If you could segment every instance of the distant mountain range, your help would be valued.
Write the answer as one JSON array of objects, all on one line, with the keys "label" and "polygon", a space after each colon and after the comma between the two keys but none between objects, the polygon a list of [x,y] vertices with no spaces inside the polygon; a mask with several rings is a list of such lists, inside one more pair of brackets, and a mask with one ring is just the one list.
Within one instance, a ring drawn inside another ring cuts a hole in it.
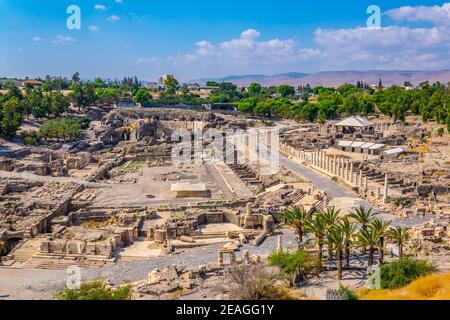
[{"label": "distant mountain range", "polygon": [[195,83],[204,84],[208,81],[225,82],[231,82],[239,86],[247,86],[252,83],[256,82],[266,86],[285,84],[296,86],[308,84],[312,86],[323,86],[336,87],[346,83],[356,84],[357,81],[362,81],[370,85],[374,84],[378,85],[380,77],[384,86],[399,85],[403,85],[406,81],[416,85],[424,81],[445,83],[450,82],[450,70],[438,71],[388,71],[373,70],[369,71],[332,71],[320,72],[312,74],[300,73],[295,72],[279,74],[270,76],[264,75],[250,75],[230,76],[222,78],[206,78],[202,79],[190,80],[189,83]]}]

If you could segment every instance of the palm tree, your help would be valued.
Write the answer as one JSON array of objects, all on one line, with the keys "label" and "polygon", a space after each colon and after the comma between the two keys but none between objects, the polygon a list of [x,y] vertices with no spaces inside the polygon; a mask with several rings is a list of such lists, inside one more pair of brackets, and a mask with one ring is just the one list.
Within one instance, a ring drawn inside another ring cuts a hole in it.
[{"label": "palm tree", "polygon": [[305,226],[305,230],[310,233],[314,234],[316,242],[318,246],[319,254],[318,253],[319,266],[320,270],[322,270],[323,264],[323,246],[325,242],[326,229],[326,225],[323,213],[317,213]]},{"label": "palm tree", "polygon": [[[333,208],[328,208],[327,211],[323,212],[323,216],[325,223],[327,232],[328,232],[337,224],[340,212],[340,210],[336,210],[335,207],[331,207]],[[328,258],[330,261],[333,257],[333,245],[332,243],[328,243]]]},{"label": "palm tree", "polygon": [[403,247],[405,243],[409,238],[410,234],[409,235],[408,229],[399,227],[395,227],[397,228],[391,228],[388,233],[388,237],[393,240],[396,241],[399,248],[399,259],[403,259]]},{"label": "palm tree", "polygon": [[384,222],[378,218],[373,220],[370,226],[372,228],[376,235],[377,239],[378,254],[379,260],[379,265],[382,265],[384,261],[384,250],[385,238],[388,234],[388,229],[391,223],[392,222]]},{"label": "palm tree", "polygon": [[349,269],[350,265],[350,248],[354,239],[356,232],[358,228],[358,225],[356,224],[351,223],[348,217],[346,216],[339,224],[341,230],[344,235],[345,239],[344,245],[345,261],[345,268]]},{"label": "palm tree", "polygon": [[373,261],[375,246],[376,248],[379,239],[378,239],[377,235],[372,228],[366,228],[365,230],[361,230],[358,234],[358,239],[360,244],[364,247],[369,248],[368,265],[369,267],[373,265]]},{"label": "palm tree", "polygon": [[332,244],[336,251],[337,256],[338,260],[337,263],[337,267],[338,271],[337,278],[338,281],[342,280],[342,271],[343,253],[345,242],[345,236],[343,232],[339,226],[333,226],[329,231],[327,235],[329,245],[330,244]]},{"label": "palm tree", "polygon": [[[367,229],[368,225],[373,221],[375,215],[372,210],[372,208],[366,209],[365,207],[361,206],[357,209],[349,216],[354,219],[360,224],[363,231]],[[363,247],[363,253],[366,254],[366,247]]]},{"label": "palm tree", "polygon": [[304,206],[292,206],[283,212],[282,217],[291,225],[296,229],[296,232],[299,236],[299,246],[303,242],[304,228],[307,223],[311,219],[314,212],[314,209],[309,210],[305,210]]}]

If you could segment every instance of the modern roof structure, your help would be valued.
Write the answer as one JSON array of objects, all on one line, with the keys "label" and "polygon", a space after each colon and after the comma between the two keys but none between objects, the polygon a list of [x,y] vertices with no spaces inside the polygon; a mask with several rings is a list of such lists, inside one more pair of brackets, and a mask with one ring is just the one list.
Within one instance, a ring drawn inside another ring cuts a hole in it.
[{"label": "modern roof structure", "polygon": [[366,128],[374,125],[373,123],[366,119],[358,116],[354,116],[347,118],[335,124],[336,127],[349,127]]},{"label": "modern roof structure", "polygon": [[395,148],[393,149],[387,150],[383,153],[386,155],[396,155],[400,154],[404,152],[404,149],[402,148]]},{"label": "modern roof structure", "polygon": [[368,142],[350,141],[339,141],[338,145],[341,147],[348,147],[365,149],[376,150],[386,147],[384,146],[386,145],[382,144],[372,143]]}]

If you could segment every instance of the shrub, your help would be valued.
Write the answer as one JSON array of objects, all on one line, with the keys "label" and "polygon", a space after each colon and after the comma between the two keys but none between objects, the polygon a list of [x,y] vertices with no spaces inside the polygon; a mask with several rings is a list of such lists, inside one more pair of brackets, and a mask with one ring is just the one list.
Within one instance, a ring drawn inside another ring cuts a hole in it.
[{"label": "shrub", "polygon": [[296,282],[295,279],[298,274],[303,280],[313,273],[319,270],[319,262],[317,257],[305,251],[301,250],[298,250],[293,252],[275,252],[271,254],[268,258],[269,265],[278,267],[285,278],[290,281],[291,284]]},{"label": "shrub", "polygon": [[116,289],[110,288],[107,283],[100,281],[94,281],[90,282],[81,284],[80,289],[65,289],[62,294],[58,295],[57,298],[59,300],[131,300],[131,285],[123,286]]},{"label": "shrub", "polygon": [[0,240],[0,257],[6,254],[6,245],[4,241]]},{"label": "shrub", "polygon": [[399,260],[382,266],[381,269],[381,287],[384,289],[392,289],[401,287],[407,285],[413,281],[418,278],[432,273],[436,271],[436,266],[426,261],[418,260],[414,260],[410,258],[404,258]]},{"label": "shrub", "polygon": [[77,119],[55,119],[44,122],[40,130],[42,135],[46,139],[62,139],[65,141],[72,141],[81,137],[81,128],[83,120]]},{"label": "shrub", "polygon": [[349,301],[350,300],[353,301],[355,300],[359,300],[359,298],[357,294],[352,290],[348,287],[341,284],[339,286],[339,291],[340,295],[343,295],[347,297]]},{"label": "shrub", "polygon": [[40,142],[42,138],[42,134],[40,132],[31,130],[29,131],[22,131],[21,130],[20,135],[24,143],[30,145],[36,145]]},{"label": "shrub", "polygon": [[295,299],[283,287],[275,286],[276,276],[269,268],[259,265],[255,266],[242,266],[236,267],[231,270],[224,283],[216,287],[215,290],[221,293],[229,295],[231,299],[242,300],[291,300]]}]

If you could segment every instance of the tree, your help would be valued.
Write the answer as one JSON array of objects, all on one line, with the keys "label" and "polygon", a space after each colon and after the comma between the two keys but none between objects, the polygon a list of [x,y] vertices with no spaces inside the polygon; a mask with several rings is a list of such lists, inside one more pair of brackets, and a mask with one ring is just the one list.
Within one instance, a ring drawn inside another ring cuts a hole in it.
[{"label": "tree", "polygon": [[118,101],[119,97],[119,93],[117,89],[111,88],[100,88],[95,90],[95,99],[97,103],[97,105],[111,105]]},{"label": "tree", "polygon": [[169,75],[164,78],[164,84],[166,87],[166,92],[170,94],[175,94],[177,89],[179,88],[179,83],[177,79],[173,76],[171,75]]},{"label": "tree", "polygon": [[[326,211],[322,213],[326,226],[327,232],[331,232],[329,231],[337,224],[340,213],[340,210],[336,210],[336,209],[337,208],[333,207],[331,208],[327,208],[327,210]],[[333,257],[333,243],[328,242],[328,258],[330,261]]]},{"label": "tree", "polygon": [[326,97],[319,96],[319,116],[320,120],[326,120],[335,118],[337,116],[337,112],[336,112],[340,103],[340,98],[335,94],[333,94]]},{"label": "tree", "polygon": [[309,253],[302,250],[298,250],[293,252],[275,252],[271,254],[268,258],[269,265],[279,267],[282,273],[289,281],[291,286],[295,283],[298,276],[300,276],[300,281],[302,281],[308,277],[312,273],[318,271],[318,261],[316,257]]},{"label": "tree", "polygon": [[72,79],[72,83],[75,84],[79,84],[80,82],[80,76],[78,72],[77,71],[74,75],[73,73]]},{"label": "tree", "polygon": [[368,228],[364,230],[361,230],[358,234],[358,240],[361,245],[365,248],[369,247],[368,265],[369,267],[373,265],[373,260],[375,247],[377,246],[379,238],[372,228]]},{"label": "tree", "polygon": [[19,100],[14,97],[5,102],[2,107],[0,119],[0,134],[5,137],[14,137],[17,131],[20,126],[22,121],[22,117],[23,109]]},{"label": "tree", "polygon": [[391,117],[394,124],[399,120],[403,120],[405,116],[406,111],[410,109],[413,103],[412,96],[406,91],[402,87],[394,86],[387,89],[377,91],[374,95],[374,100],[376,103],[378,108],[382,113]]},{"label": "tree", "polygon": [[373,220],[370,226],[371,228],[374,232],[377,238],[378,255],[379,259],[379,265],[382,265],[384,261],[384,252],[385,238],[388,234],[388,229],[390,225],[390,222],[384,222],[378,218]]},{"label": "tree", "polygon": [[271,102],[266,100],[264,101],[258,102],[254,110],[255,114],[259,115],[260,116],[270,116],[272,112],[272,106],[274,106],[270,103]]},{"label": "tree", "polygon": [[366,116],[372,114],[375,110],[375,106],[373,100],[371,96],[367,94],[359,94],[358,96],[357,94],[358,106],[358,114]]},{"label": "tree", "polygon": [[40,129],[40,131],[44,139],[52,139],[56,138],[57,140],[62,139],[65,141],[71,141],[77,139],[81,137],[81,125],[80,121],[83,119],[55,119],[44,122]]},{"label": "tree", "polygon": [[72,90],[73,90],[69,95],[70,100],[71,100],[78,108],[80,112],[81,108],[84,108],[85,99],[84,98],[84,91],[82,85],[76,83],[72,85]]},{"label": "tree", "polygon": [[327,230],[325,220],[323,213],[319,212],[315,216],[307,222],[305,226],[305,231],[309,232],[314,234],[316,243],[318,247],[318,253],[319,269],[322,270],[323,266],[323,247],[325,243],[325,238]]},{"label": "tree", "polygon": [[299,248],[303,242],[304,229],[306,225],[311,218],[315,210],[307,210],[302,206],[292,206],[283,212],[282,216],[290,225],[294,226],[296,232],[299,236]]},{"label": "tree", "polygon": [[397,227],[389,230],[388,235],[389,238],[397,243],[399,250],[399,259],[403,259],[403,247],[405,243],[409,238],[409,233],[407,229],[405,228]]},{"label": "tree", "polygon": [[138,89],[134,96],[134,99],[133,99],[135,103],[140,103],[141,105],[145,105],[150,103],[152,99],[152,97],[147,89],[141,88],[139,89]]},{"label": "tree", "polygon": [[106,86],[105,82],[100,78],[98,76],[94,81],[94,86],[97,88],[102,88],[106,87]]},{"label": "tree", "polygon": [[352,224],[347,216],[339,223],[339,226],[344,236],[344,242],[345,264],[345,268],[349,268],[350,266],[350,250],[351,246],[353,243],[356,232],[358,227],[357,224]]},{"label": "tree", "polygon": [[295,91],[294,87],[287,85],[279,85],[277,89],[278,94],[282,95],[281,96],[281,97],[286,98],[295,95]]},{"label": "tree", "polygon": [[[365,207],[361,206],[360,207],[350,214],[350,217],[354,219],[360,224],[363,231],[365,231],[370,223],[372,222],[374,218],[374,214],[372,210],[372,208],[366,209]],[[366,249],[364,246],[363,249],[364,254],[366,253]]]},{"label": "tree", "polygon": [[358,100],[356,95],[352,94],[353,95],[348,95],[345,99],[344,97],[343,106],[343,111],[348,115],[355,115],[358,113],[359,109],[359,105]]},{"label": "tree", "polygon": [[240,101],[237,105],[238,111],[244,113],[250,114],[254,113],[254,111],[258,103],[258,101],[255,97],[251,97]]},{"label": "tree", "polygon": [[338,281],[342,280],[343,253],[345,242],[345,236],[342,230],[339,226],[334,226],[328,231],[327,236],[327,238],[329,245],[332,245],[336,251],[337,259],[337,269],[338,267],[337,279]]},{"label": "tree", "polygon": [[257,95],[261,93],[262,91],[262,86],[258,83],[253,83],[247,88],[247,92],[251,95]]},{"label": "tree", "polygon": [[300,114],[300,118],[312,122],[316,121],[318,115],[319,109],[318,105],[314,103],[306,103],[301,109]]},{"label": "tree", "polygon": [[68,110],[69,106],[69,103],[67,99],[62,93],[58,92],[52,92],[50,95],[50,106],[49,110],[51,114],[55,117],[57,117],[64,112]]}]

